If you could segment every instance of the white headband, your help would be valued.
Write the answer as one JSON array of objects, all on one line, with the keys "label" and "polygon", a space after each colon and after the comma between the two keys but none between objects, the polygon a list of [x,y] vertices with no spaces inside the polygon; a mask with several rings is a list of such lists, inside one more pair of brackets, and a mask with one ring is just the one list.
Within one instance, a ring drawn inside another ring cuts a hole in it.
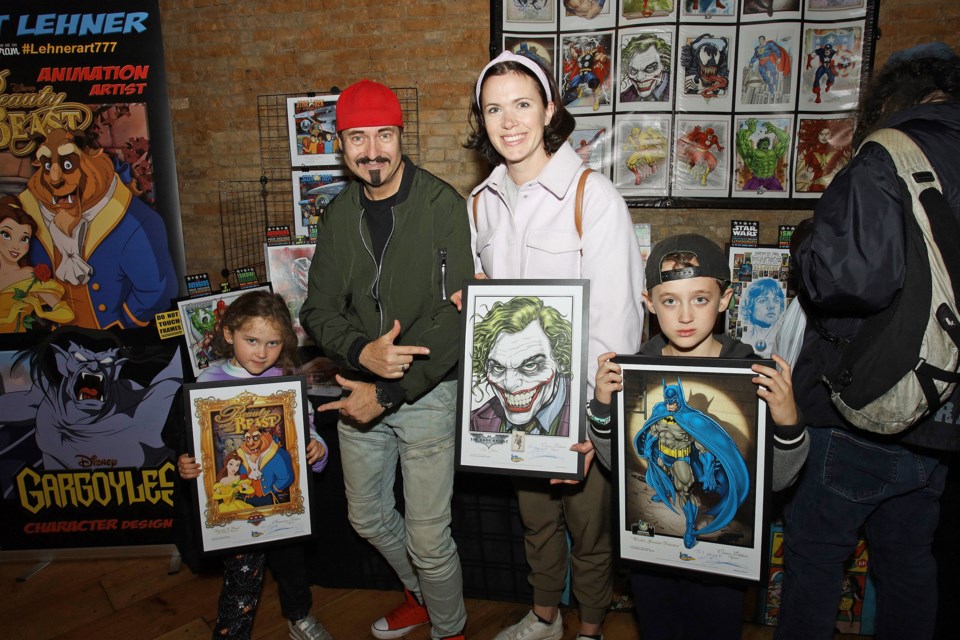
[{"label": "white headband", "polygon": [[544,90],[546,97],[548,103],[552,101],[552,95],[549,82],[542,67],[533,60],[525,56],[515,54],[508,50],[506,50],[487,64],[482,71],[478,78],[475,91],[477,104],[480,105],[480,100],[481,88],[484,78],[491,67],[499,63],[508,61],[517,63],[532,71],[540,82]]}]

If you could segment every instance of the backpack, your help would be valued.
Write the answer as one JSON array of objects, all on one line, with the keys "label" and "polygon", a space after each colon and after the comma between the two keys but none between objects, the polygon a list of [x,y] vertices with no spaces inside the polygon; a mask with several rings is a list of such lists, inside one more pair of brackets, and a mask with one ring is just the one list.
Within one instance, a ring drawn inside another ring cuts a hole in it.
[{"label": "backpack", "polygon": [[938,178],[925,155],[911,138],[896,129],[882,129],[866,138],[885,147],[896,165],[904,209],[905,266],[903,286],[887,309],[865,321],[853,340],[837,345],[841,352],[839,364],[824,376],[834,404],[844,418],[857,427],[881,434],[899,433],[935,411],[950,397],[960,380],[958,369],[960,277],[960,227],[943,194]]}]

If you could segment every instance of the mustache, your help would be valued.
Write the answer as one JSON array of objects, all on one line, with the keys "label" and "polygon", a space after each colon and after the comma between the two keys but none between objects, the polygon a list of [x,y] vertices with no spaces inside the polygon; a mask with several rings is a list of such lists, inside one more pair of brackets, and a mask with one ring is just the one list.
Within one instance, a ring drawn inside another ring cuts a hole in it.
[{"label": "mustache", "polygon": [[360,165],[371,163],[377,163],[384,164],[389,162],[391,160],[387,157],[383,156],[379,156],[375,158],[371,158],[367,156],[364,156],[357,159],[357,164]]}]

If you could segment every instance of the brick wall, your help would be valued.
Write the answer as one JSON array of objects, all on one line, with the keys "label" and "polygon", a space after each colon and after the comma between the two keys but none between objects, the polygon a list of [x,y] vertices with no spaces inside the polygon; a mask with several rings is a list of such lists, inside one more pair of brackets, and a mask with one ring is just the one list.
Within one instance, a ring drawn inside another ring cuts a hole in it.
[{"label": "brick wall", "polygon": [[[460,147],[467,131],[466,116],[475,76],[488,59],[489,0],[160,0],[188,272],[218,273],[223,264],[217,184],[219,180],[252,180],[260,177],[259,136],[256,105],[258,95],[326,90],[333,85],[344,87],[365,76],[395,86],[419,88],[421,164],[465,193],[485,176],[486,166],[475,154]],[[936,38],[960,46],[960,5],[919,0],[888,0],[881,5],[877,63],[881,64],[894,50]],[[810,211],[739,211],[708,209],[638,209],[633,211],[635,220],[653,223],[654,239],[671,232],[698,230],[722,242],[729,234],[729,219],[740,216],[761,220],[762,242],[773,242],[777,225],[797,222]]]}]

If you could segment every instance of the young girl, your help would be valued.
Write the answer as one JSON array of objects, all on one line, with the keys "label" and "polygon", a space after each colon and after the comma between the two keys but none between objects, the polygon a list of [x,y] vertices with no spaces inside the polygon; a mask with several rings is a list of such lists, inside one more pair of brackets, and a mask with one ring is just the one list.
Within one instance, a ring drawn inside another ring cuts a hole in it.
[{"label": "young girl", "polygon": [[[214,637],[235,640],[250,639],[253,619],[262,586],[264,563],[269,564],[278,584],[282,611],[288,622],[291,640],[332,640],[330,635],[310,613],[312,599],[303,550],[298,544],[273,548],[263,553],[244,553],[226,557],[224,561],[224,580],[219,601]],[[227,308],[214,338],[213,347],[218,355],[230,357],[228,362],[205,369],[198,378],[199,382],[245,379],[291,374],[295,370],[297,342],[288,308],[281,296],[263,291],[253,291],[240,296]],[[311,439],[306,447],[307,461],[315,471],[320,471],[325,463],[327,454],[325,443],[311,427]],[[194,457],[183,453],[178,460],[178,469],[182,479],[196,479],[202,469]],[[223,462],[229,473],[229,454]]]},{"label": "young girl", "polygon": [[[470,116],[473,131],[465,146],[479,151],[496,167],[485,181],[474,190],[468,204],[476,271],[490,278],[529,279],[581,278],[590,280],[589,351],[593,360],[606,351],[635,352],[640,342],[642,314],[641,301],[642,283],[628,277],[641,269],[641,259],[625,202],[602,172],[589,173],[567,140],[576,125],[573,116],[564,108],[552,75],[532,59],[505,51],[483,69],[477,81]],[[572,568],[572,590],[580,606],[580,637],[599,638],[605,613],[612,599],[612,556],[609,527],[610,483],[601,471],[593,470],[580,485],[551,484],[539,479],[516,480],[519,509],[526,531],[525,542],[534,596],[533,608],[522,620],[498,634],[495,640],[558,640],[564,635],[558,608],[565,587],[568,563]],[[568,553],[567,533],[574,541]]]}]

